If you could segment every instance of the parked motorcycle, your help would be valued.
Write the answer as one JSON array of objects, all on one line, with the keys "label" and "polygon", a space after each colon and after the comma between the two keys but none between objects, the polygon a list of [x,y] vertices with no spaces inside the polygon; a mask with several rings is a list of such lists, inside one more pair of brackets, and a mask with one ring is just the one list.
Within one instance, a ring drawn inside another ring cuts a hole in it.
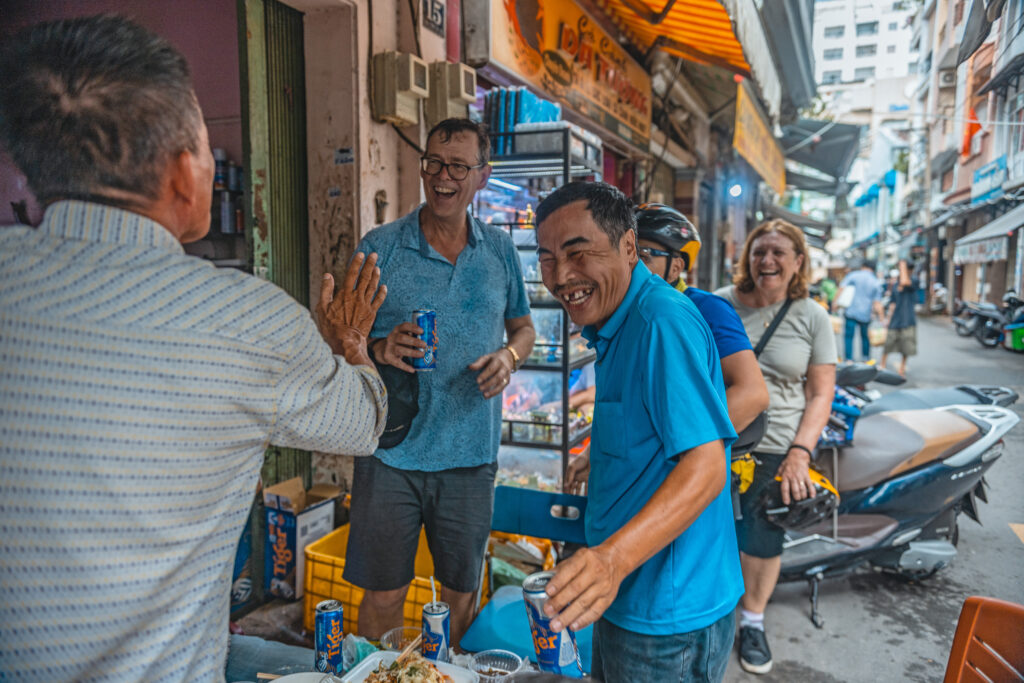
[{"label": "parked motorcycle", "polygon": [[1001,305],[985,302],[962,302],[962,311],[953,318],[956,331],[960,336],[975,336],[981,345],[992,348],[999,345],[1005,335],[1007,326],[1024,322],[1024,302],[1017,295],[1015,291],[1010,290],[1003,296]]},{"label": "parked motorcycle", "polygon": [[[1020,420],[1013,411],[998,405],[950,405],[934,408],[872,412],[861,410],[878,401],[864,401],[839,386],[831,423],[819,444],[815,466],[824,477],[814,496],[787,506],[767,495],[761,512],[787,530],[780,581],[808,580],[811,587],[811,621],[820,628],[824,623],[818,611],[818,584],[823,578],[844,575],[865,564],[910,579],[927,579],[955,558],[959,532],[958,519],[961,512],[980,523],[977,500],[987,501],[983,475],[1003,453],[1003,437]],[[974,397],[972,401],[1016,401],[1016,393],[978,391],[976,396],[960,387],[952,390]],[[906,393],[903,401],[940,401],[941,394]],[[844,381],[862,368],[853,368]]]},{"label": "parked motorcycle", "polygon": [[1017,297],[1016,291],[1010,290],[1002,297],[1002,305],[998,307],[988,308],[978,312],[979,323],[975,329],[975,336],[982,345],[990,348],[998,346],[1003,339],[1008,325],[1024,322],[1024,301]]},{"label": "parked motorcycle", "polygon": [[[841,398],[844,391],[859,400],[856,417],[890,411],[935,408],[954,405],[985,405],[1010,406],[1019,399],[1019,394],[1009,387],[993,385],[961,385],[953,387],[911,389],[901,389],[884,394],[865,386],[873,382],[893,386],[902,385],[906,380],[896,373],[868,363],[846,363],[838,367],[836,374],[837,398]],[[845,405],[840,399],[839,405]],[[839,406],[833,405],[834,410]]]}]

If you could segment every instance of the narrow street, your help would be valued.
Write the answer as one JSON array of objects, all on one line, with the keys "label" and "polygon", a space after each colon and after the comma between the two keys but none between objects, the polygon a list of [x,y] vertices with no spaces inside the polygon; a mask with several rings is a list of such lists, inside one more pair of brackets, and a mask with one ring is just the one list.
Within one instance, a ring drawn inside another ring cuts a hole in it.
[{"label": "narrow street", "polygon": [[[850,576],[822,583],[818,606],[826,622],[820,631],[810,621],[809,587],[805,584],[780,584],[767,611],[767,627],[774,660],[773,672],[761,677],[743,672],[734,656],[724,680],[733,683],[744,681],[813,681],[818,682],[941,681],[962,602],[969,595],[985,595],[1024,604],[1024,424],[1018,424],[1007,436],[1005,453],[988,473],[989,503],[981,506],[982,527],[961,515],[958,555],[953,564],[925,583],[911,583],[864,568]],[[963,384],[999,384],[1024,394],[1024,354],[984,348],[974,339],[957,337],[947,317],[919,320],[918,332],[919,356],[911,359],[906,387],[936,387]],[[1012,408],[1024,418],[1024,405],[1020,401]]]}]

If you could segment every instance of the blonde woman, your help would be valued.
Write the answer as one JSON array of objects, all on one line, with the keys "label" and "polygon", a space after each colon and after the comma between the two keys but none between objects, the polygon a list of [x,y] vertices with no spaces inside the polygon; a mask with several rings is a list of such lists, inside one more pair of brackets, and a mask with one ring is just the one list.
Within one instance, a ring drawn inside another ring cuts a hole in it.
[{"label": "blonde woman", "polygon": [[750,673],[768,673],[773,662],[764,629],[764,610],[779,578],[784,531],[759,515],[754,506],[768,486],[781,486],[781,497],[786,504],[813,495],[814,487],[809,475],[809,465],[817,440],[829,417],[834,388],[837,354],[830,319],[825,309],[808,297],[809,258],[803,234],[796,226],[777,219],[757,226],[746,239],[733,284],[715,292],[734,305],[752,342],[756,346],[781,310],[786,309],[778,326],[757,358],[769,390],[768,428],[754,455],[758,463],[751,487],[740,496],[743,519],[736,523],[745,591],[740,603],[740,665]]}]

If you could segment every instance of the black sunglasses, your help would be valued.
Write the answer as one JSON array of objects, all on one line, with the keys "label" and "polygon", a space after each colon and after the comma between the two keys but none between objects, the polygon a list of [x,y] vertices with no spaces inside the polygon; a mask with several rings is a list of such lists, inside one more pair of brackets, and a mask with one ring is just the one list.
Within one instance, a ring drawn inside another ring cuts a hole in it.
[{"label": "black sunglasses", "polygon": [[655,257],[665,257],[670,259],[679,255],[668,251],[647,247],[639,247],[638,250],[641,260],[646,262]]}]

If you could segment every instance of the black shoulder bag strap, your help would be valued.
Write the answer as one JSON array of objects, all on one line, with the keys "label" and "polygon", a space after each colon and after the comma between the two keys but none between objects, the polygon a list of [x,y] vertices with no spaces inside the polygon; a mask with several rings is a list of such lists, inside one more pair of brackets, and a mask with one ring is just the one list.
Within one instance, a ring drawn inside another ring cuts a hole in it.
[{"label": "black shoulder bag strap", "polygon": [[794,300],[788,297],[787,300],[773,318],[769,326],[753,350],[755,357],[759,357],[765,347],[786,314]]}]

